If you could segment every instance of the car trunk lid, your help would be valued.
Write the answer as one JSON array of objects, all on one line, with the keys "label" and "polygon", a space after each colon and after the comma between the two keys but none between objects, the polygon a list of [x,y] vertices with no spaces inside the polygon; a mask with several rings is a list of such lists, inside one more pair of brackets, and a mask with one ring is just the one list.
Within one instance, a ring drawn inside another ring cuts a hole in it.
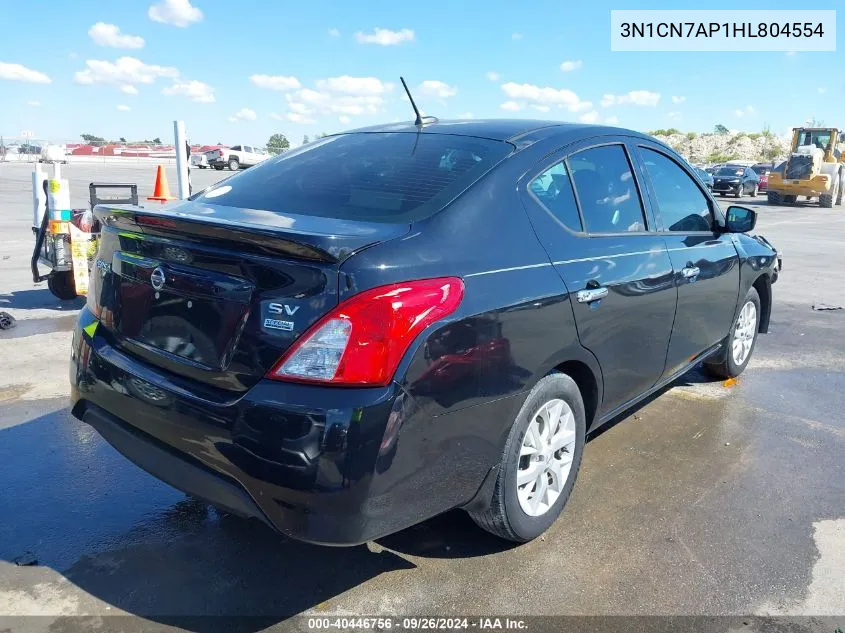
[{"label": "car trunk lid", "polygon": [[408,224],[375,223],[269,212],[188,202],[159,209],[102,205],[94,209],[103,229],[89,290],[88,305],[100,319],[103,333],[115,346],[171,374],[227,390],[244,391],[261,379],[298,336],[338,303],[338,268],[346,258],[365,247],[406,234]]}]

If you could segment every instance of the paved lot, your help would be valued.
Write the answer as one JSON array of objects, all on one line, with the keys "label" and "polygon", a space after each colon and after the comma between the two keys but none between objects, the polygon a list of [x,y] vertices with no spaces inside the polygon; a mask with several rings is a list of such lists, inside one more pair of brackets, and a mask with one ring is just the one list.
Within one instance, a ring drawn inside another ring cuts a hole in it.
[{"label": "paved lot", "polygon": [[[845,615],[845,310],[815,311],[814,303],[845,307],[845,209],[768,207],[761,199],[742,201],[760,210],[759,231],[785,252],[785,270],[777,286],[770,335],[760,338],[752,364],[736,386],[726,387],[694,373],[590,440],[570,507],[542,540],[512,548],[479,531],[461,512],[453,512],[381,541],[352,549],[319,548],[283,539],[260,525],[220,515],[141,472],[66,412],[68,348],[77,302],[61,304],[29,277],[28,264],[32,246],[29,166],[0,163],[0,306],[18,318],[18,327],[0,335],[0,630],[6,616],[41,614],[43,619],[5,620],[28,629],[82,631],[101,623],[97,616],[125,613],[141,616],[149,631],[163,627],[179,615],[265,615],[254,630],[299,613],[384,614],[444,613],[585,614],[760,614]],[[137,165],[68,165],[74,206],[85,206],[89,180],[137,181],[144,196],[151,194],[154,168]],[[193,172],[195,188],[226,176],[228,172]],[[38,559],[36,566],[15,566],[15,558],[26,555]]]}]

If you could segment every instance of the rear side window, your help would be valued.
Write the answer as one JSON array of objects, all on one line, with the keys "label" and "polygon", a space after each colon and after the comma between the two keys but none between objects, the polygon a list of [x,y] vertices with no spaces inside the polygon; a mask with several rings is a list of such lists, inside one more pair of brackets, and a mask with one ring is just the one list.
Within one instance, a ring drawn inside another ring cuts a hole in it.
[{"label": "rear side window", "polygon": [[590,233],[615,233],[645,231],[646,227],[643,210],[639,194],[625,150],[621,145],[609,145],[584,150],[569,157],[567,163],[577,195],[586,231]]},{"label": "rear side window", "polygon": [[571,230],[578,232],[582,231],[582,226],[577,207],[570,178],[564,161],[554,165],[532,180],[529,186],[530,191],[543,206],[558,222]]},{"label": "rear side window", "polygon": [[284,214],[288,213],[371,221],[405,223],[431,215],[472,184],[512,151],[512,146],[503,142],[464,136],[426,133],[361,133],[326,137],[266,161],[225,181],[226,187],[212,188],[196,199],[200,202],[261,210]]},{"label": "rear side window", "polygon": [[232,151],[241,151],[241,147],[240,145],[236,145],[231,148]]}]

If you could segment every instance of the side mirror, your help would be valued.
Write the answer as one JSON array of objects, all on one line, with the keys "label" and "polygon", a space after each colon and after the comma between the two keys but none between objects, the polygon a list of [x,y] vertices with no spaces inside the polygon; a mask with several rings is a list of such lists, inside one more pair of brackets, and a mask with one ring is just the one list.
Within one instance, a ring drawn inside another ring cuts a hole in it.
[{"label": "side mirror", "polygon": [[736,206],[731,206],[727,208],[726,217],[726,231],[730,233],[745,233],[751,231],[756,226],[757,215],[755,211],[747,208]]}]

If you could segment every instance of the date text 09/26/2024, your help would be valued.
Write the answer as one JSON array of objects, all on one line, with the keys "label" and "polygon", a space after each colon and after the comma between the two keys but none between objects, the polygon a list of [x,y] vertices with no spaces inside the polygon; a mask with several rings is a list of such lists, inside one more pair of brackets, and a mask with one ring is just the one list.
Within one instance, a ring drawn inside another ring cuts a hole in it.
[{"label": "date text 09/26/2024", "polygon": [[496,617],[440,617],[423,616],[415,617],[308,617],[307,626],[309,630],[378,630],[382,631],[394,629],[401,630],[505,630],[519,631],[528,629],[526,621],[518,618]]}]

